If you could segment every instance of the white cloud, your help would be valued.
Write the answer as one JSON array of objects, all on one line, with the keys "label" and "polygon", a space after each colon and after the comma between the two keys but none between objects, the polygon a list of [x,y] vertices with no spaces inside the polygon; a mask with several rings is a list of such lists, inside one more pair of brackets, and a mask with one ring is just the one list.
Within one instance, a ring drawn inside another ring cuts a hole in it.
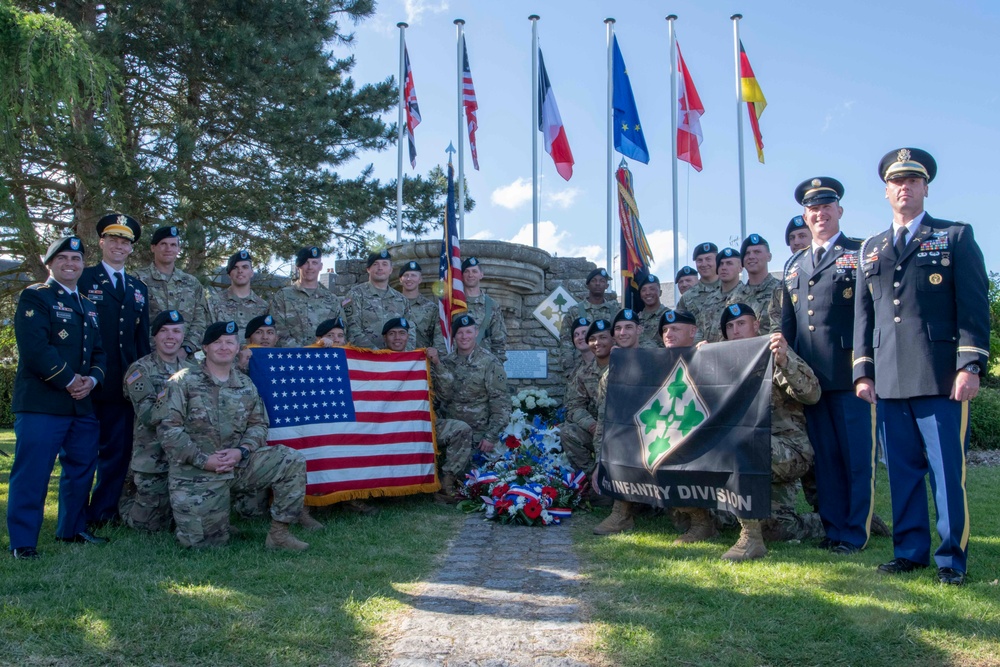
[{"label": "white cloud", "polygon": [[[673,267],[673,230],[657,230],[647,234],[647,239],[654,258],[651,268],[652,273],[658,276],[662,282],[672,282],[675,274]],[[687,242],[682,236],[679,240],[679,256],[683,258],[687,256]],[[679,265],[684,266],[683,259]]]},{"label": "white cloud", "polygon": [[545,200],[547,207],[557,207],[563,209],[569,208],[574,203],[576,198],[580,194],[580,190],[573,187],[560,191],[547,193]]},{"label": "white cloud", "polygon": [[[552,221],[539,221],[538,228],[539,247],[553,255],[564,257],[583,257],[598,264],[603,266],[605,255],[605,248],[600,245],[588,245],[580,246],[572,243],[572,233],[565,231],[560,231]],[[532,226],[530,223],[521,227],[517,233],[509,241],[515,243],[531,246],[533,242]]]},{"label": "white cloud", "polygon": [[530,180],[519,177],[511,184],[497,188],[491,193],[491,204],[513,210],[532,200],[532,188]]},{"label": "white cloud", "polygon": [[477,232],[468,238],[472,240],[496,240],[495,235],[491,231],[487,230],[484,230]]},{"label": "white cloud", "polygon": [[448,10],[448,4],[446,0],[442,0],[435,2],[428,0],[405,0],[404,5],[406,13],[406,21],[410,26],[417,25],[425,13],[436,14],[444,12]]},{"label": "white cloud", "polygon": [[824,120],[824,124],[820,133],[824,133],[833,125],[834,121],[844,118],[845,116],[849,114],[856,102],[853,100],[843,102],[827,113]]}]

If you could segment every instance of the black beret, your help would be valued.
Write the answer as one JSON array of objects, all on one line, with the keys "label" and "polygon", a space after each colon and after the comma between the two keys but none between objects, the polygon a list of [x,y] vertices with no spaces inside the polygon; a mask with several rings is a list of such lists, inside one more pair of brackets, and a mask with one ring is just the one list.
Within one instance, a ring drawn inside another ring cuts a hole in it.
[{"label": "black beret", "polygon": [[205,331],[201,343],[203,347],[208,345],[218,340],[223,335],[238,335],[238,324],[234,321],[224,321],[222,322],[216,322],[208,326]]},{"label": "black beret", "polygon": [[43,263],[47,265],[58,253],[67,251],[78,252],[82,257],[85,253],[84,246],[82,240],[76,236],[70,236],[58,239],[49,246],[43,259]]},{"label": "black beret", "polygon": [[454,319],[452,323],[452,333],[455,334],[460,329],[464,327],[476,326],[476,322],[472,316],[467,314],[462,314]]},{"label": "black beret", "polygon": [[179,231],[177,226],[162,226],[155,230],[151,238],[150,245],[156,245],[163,240],[169,238],[174,238],[179,237]]},{"label": "black beret", "polygon": [[756,318],[754,310],[749,306],[743,303],[736,303],[727,306],[722,312],[721,323],[722,334],[724,338],[728,339],[726,332],[726,326],[729,321],[736,319],[742,316],[747,315]]},{"label": "black beret", "polygon": [[936,175],[937,165],[933,157],[926,151],[915,148],[900,148],[889,152],[880,160],[878,168],[879,176],[883,181],[914,176],[925,178],[929,184]]},{"label": "black beret", "polygon": [[661,316],[659,323],[659,329],[662,333],[662,329],[669,324],[685,324],[696,325],[696,317],[687,311],[679,310],[666,310]]},{"label": "black beret", "polygon": [[626,308],[619,311],[615,316],[612,323],[612,327],[621,321],[628,321],[635,322],[637,325],[641,325],[639,318],[639,314],[634,310]]},{"label": "black beret", "polygon": [[252,318],[248,323],[245,329],[244,337],[248,339],[259,329],[264,326],[271,327],[275,327],[273,318],[269,313]]},{"label": "black beret", "polygon": [[461,265],[461,270],[463,271],[473,266],[479,266],[479,261],[476,257],[472,256],[464,260]]},{"label": "black beret", "polygon": [[764,238],[757,234],[751,234],[741,243],[740,254],[742,257],[748,248],[752,246],[763,245],[769,249],[769,244]]},{"label": "black beret", "polygon": [[607,331],[610,333],[612,327],[611,323],[603,319],[599,319],[591,323],[587,332],[587,341],[594,335],[600,332]]},{"label": "black beret", "polygon": [[696,276],[698,275],[696,270],[689,266],[683,266],[677,273],[675,277],[675,283],[681,279],[688,276]]},{"label": "black beret", "polygon": [[311,258],[320,258],[322,255],[322,250],[315,246],[314,246],[300,248],[295,255],[295,263],[296,267],[301,267]]},{"label": "black beret", "polygon": [[736,249],[727,247],[718,252],[716,259],[716,263],[717,267],[721,265],[721,261],[726,258],[736,258],[742,260],[742,255]]},{"label": "black beret", "polygon": [[660,285],[660,279],[656,275],[652,274],[646,274],[639,283],[640,288],[644,286],[649,284],[653,284]]},{"label": "black beret", "polygon": [[408,331],[410,327],[409,321],[405,318],[394,318],[387,321],[382,328],[382,336],[386,335],[389,331],[395,328],[401,328]]},{"label": "black beret", "polygon": [[183,324],[185,321],[181,313],[175,309],[168,311],[163,311],[157,314],[150,323],[150,335],[155,336],[160,329],[165,325],[170,324]]},{"label": "black beret", "polygon": [[96,231],[99,237],[110,236],[118,236],[127,239],[133,243],[138,240],[141,234],[141,226],[136,220],[126,215],[114,213],[103,216],[96,225]]},{"label": "black beret", "polygon": [[829,177],[816,177],[802,182],[795,188],[794,195],[795,201],[803,206],[813,206],[840,201],[844,194],[844,186],[836,179]]},{"label": "black beret", "polygon": [[702,254],[718,254],[718,247],[713,243],[707,242],[709,243],[702,243],[695,247],[692,259],[695,260]]},{"label": "black beret", "polygon": [[413,271],[422,273],[422,269],[420,265],[415,261],[411,260],[405,264],[400,267],[398,277],[402,277],[406,272]]},{"label": "black beret", "polygon": [[793,231],[806,227],[806,224],[802,215],[797,215],[790,220],[786,227],[785,234],[785,239],[786,245],[790,245],[790,236]]},{"label": "black beret", "polygon": [[390,253],[385,248],[380,250],[369,253],[367,258],[366,267],[369,268],[377,261],[382,260],[386,260],[391,261],[392,258]]},{"label": "black beret", "polygon": [[599,268],[591,271],[588,273],[585,283],[588,284],[594,278],[598,276],[603,277],[607,279],[610,278],[605,268]]},{"label": "black beret", "polygon": [[245,250],[242,250],[233,254],[228,260],[226,268],[227,274],[232,272],[238,262],[243,261],[252,262],[252,258],[249,252]]},{"label": "black beret", "polygon": [[338,328],[342,330],[346,331],[345,323],[342,318],[338,317],[336,318],[329,319],[320,323],[315,331],[315,336],[318,338],[324,336],[331,331]]},{"label": "black beret", "polygon": [[582,327],[588,327],[591,325],[591,321],[585,317],[580,317],[573,320],[570,328],[571,332],[575,332],[576,329]]}]

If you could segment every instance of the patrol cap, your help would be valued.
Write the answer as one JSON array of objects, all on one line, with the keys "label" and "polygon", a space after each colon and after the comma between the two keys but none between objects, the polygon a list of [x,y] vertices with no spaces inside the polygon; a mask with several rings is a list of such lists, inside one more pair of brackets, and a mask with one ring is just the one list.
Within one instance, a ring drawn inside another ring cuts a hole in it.
[{"label": "patrol cap", "polygon": [[661,316],[659,323],[659,331],[669,324],[684,324],[697,325],[696,320],[694,315],[686,311],[680,310],[666,310]]},{"label": "patrol cap", "polygon": [[156,245],[165,239],[170,238],[175,238],[179,237],[179,231],[177,226],[161,226],[154,231],[151,238],[150,243],[151,246]]},{"label": "patrol cap", "polygon": [[716,260],[717,269],[721,264],[721,260],[728,258],[734,258],[742,260],[742,256],[740,252],[736,249],[727,247],[718,252],[716,257],[717,261]]},{"label": "patrol cap", "polygon": [[786,226],[785,235],[785,239],[786,245],[790,245],[790,237],[791,233],[799,229],[805,228],[806,226],[803,216],[799,215],[792,217]]},{"label": "patrol cap", "polygon": [[604,279],[609,279],[609,276],[605,268],[599,268],[593,270],[589,272],[586,279],[585,284],[589,284],[590,281],[596,277],[600,276],[606,278]]},{"label": "patrol cap", "polygon": [[394,318],[387,321],[382,328],[382,336],[386,335],[391,330],[397,328],[401,328],[408,331],[410,327],[409,321],[405,318]]},{"label": "patrol cap", "polygon": [[422,269],[420,265],[415,261],[411,260],[405,264],[400,267],[398,277],[402,277],[406,272],[413,271],[422,273]]},{"label": "patrol cap", "polygon": [[452,323],[452,333],[455,334],[460,329],[464,327],[476,326],[476,322],[472,316],[467,314],[462,314],[454,319]]},{"label": "patrol cap", "polygon": [[479,266],[479,261],[474,255],[464,260],[461,265],[461,270],[464,271],[469,268],[475,266]]},{"label": "patrol cap", "polygon": [[70,236],[58,239],[49,246],[43,259],[43,263],[48,265],[58,253],[67,251],[78,252],[82,257],[85,253],[84,246],[82,240],[76,236]]},{"label": "patrol cap", "polygon": [[387,260],[391,261],[392,258],[390,253],[385,248],[380,250],[369,253],[367,258],[366,267],[369,268],[377,261],[382,260]]},{"label": "patrol cap", "polygon": [[692,259],[695,260],[701,255],[706,254],[718,254],[718,247],[714,243],[708,242],[706,243],[702,243],[695,247]]},{"label": "patrol cap", "polygon": [[652,274],[646,274],[639,283],[640,288],[646,285],[653,284],[660,285],[660,279],[656,275]]},{"label": "patrol cap", "polygon": [[583,327],[588,327],[591,325],[591,321],[584,317],[578,317],[572,321],[570,330],[574,333],[576,329]]},{"label": "patrol cap", "polygon": [[317,338],[322,337],[334,329],[340,329],[346,331],[346,328],[343,319],[340,317],[325,320],[318,325],[315,331],[315,335]]},{"label": "patrol cap", "polygon": [[844,194],[844,186],[836,179],[824,176],[805,180],[795,188],[794,195],[796,202],[803,206],[813,206],[840,201]]},{"label": "patrol cap", "polygon": [[591,337],[600,332],[608,331],[610,333],[612,327],[611,323],[604,319],[598,319],[591,323],[587,331],[587,340],[589,341]]},{"label": "patrol cap", "polygon": [[203,347],[213,343],[219,339],[222,335],[237,335],[238,331],[238,324],[234,321],[224,321],[213,323],[207,327],[203,336],[202,343]]},{"label": "patrol cap", "polygon": [[769,244],[766,239],[759,235],[754,233],[749,235],[741,244],[740,255],[743,256],[749,247],[754,246],[763,245],[770,251]]},{"label": "patrol cap", "polygon": [[936,161],[928,152],[915,148],[900,148],[889,152],[880,160],[878,168],[879,176],[882,180],[887,182],[896,178],[917,177],[925,178],[928,183],[932,181],[936,175],[937,168]]},{"label": "patrol cap", "polygon": [[635,322],[638,326],[640,323],[639,316],[637,312],[632,309],[625,308],[619,311],[615,316],[612,323],[612,327],[621,321],[626,321]]},{"label": "patrol cap", "polygon": [[295,255],[295,263],[296,267],[302,267],[310,258],[319,258],[323,255],[319,247],[313,246],[300,248]]},{"label": "patrol cap", "polygon": [[273,318],[269,313],[252,318],[248,323],[245,329],[244,337],[248,339],[259,329],[264,326],[271,327],[275,327]]},{"label": "patrol cap", "polygon": [[748,315],[756,319],[757,316],[751,307],[743,303],[736,303],[727,306],[722,312],[721,321],[721,326],[723,337],[727,339],[726,330],[727,323],[744,315]]},{"label": "patrol cap", "polygon": [[252,258],[249,252],[245,250],[241,250],[232,255],[228,260],[226,268],[227,274],[233,271],[238,262],[243,261],[252,262]]},{"label": "patrol cap", "polygon": [[112,213],[104,216],[97,222],[96,231],[99,237],[110,236],[116,236],[124,238],[134,243],[141,236],[141,225],[135,220],[127,215]]},{"label": "patrol cap", "polygon": [[685,277],[698,275],[696,270],[689,266],[683,266],[677,273],[675,277],[675,283],[681,279]]},{"label": "patrol cap", "polygon": [[185,321],[181,313],[175,309],[168,311],[163,311],[157,314],[150,323],[150,335],[155,336],[162,327],[166,325],[183,324]]}]

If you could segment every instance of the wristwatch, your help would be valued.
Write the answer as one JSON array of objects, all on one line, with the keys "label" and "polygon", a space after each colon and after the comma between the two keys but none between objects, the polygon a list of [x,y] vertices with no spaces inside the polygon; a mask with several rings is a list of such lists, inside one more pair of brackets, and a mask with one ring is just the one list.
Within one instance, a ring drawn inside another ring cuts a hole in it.
[{"label": "wristwatch", "polygon": [[239,446],[237,449],[241,452],[242,456],[242,461],[247,461],[250,455],[250,451],[247,447],[243,446]]},{"label": "wristwatch", "polygon": [[963,370],[977,375],[981,373],[981,368],[979,364],[975,363],[971,363],[964,366]]}]

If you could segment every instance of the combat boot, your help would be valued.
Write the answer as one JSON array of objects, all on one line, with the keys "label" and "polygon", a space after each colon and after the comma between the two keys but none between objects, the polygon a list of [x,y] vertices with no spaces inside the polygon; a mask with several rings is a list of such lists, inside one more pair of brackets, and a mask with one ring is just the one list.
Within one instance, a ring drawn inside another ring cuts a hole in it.
[{"label": "combat boot", "polygon": [[441,476],[441,490],[435,494],[435,500],[440,503],[453,504],[457,502],[455,492],[456,478],[454,474],[446,473]]},{"label": "combat boot", "polygon": [[708,540],[718,535],[718,531],[708,510],[703,508],[683,508],[684,513],[689,517],[690,522],[689,528],[679,537],[674,542],[675,545],[679,545],[686,544]]},{"label": "combat boot", "polygon": [[272,519],[270,530],[266,538],[265,545],[267,549],[279,549],[293,551],[305,551],[310,545],[298,539],[289,532],[289,524]]},{"label": "combat boot", "polygon": [[308,506],[304,506],[301,511],[298,518],[298,523],[307,530],[312,531],[320,530],[324,528],[324,524],[323,524],[311,516],[310,510]]},{"label": "combat boot", "polygon": [[607,535],[616,534],[627,530],[631,530],[634,526],[634,520],[632,516],[632,503],[620,500],[614,500],[611,514],[593,529],[593,533],[597,535]]},{"label": "combat boot", "polygon": [[768,551],[764,543],[761,531],[760,520],[740,519],[741,527],[740,537],[734,546],[729,549],[721,558],[725,560],[737,562],[762,558],[767,555]]}]

